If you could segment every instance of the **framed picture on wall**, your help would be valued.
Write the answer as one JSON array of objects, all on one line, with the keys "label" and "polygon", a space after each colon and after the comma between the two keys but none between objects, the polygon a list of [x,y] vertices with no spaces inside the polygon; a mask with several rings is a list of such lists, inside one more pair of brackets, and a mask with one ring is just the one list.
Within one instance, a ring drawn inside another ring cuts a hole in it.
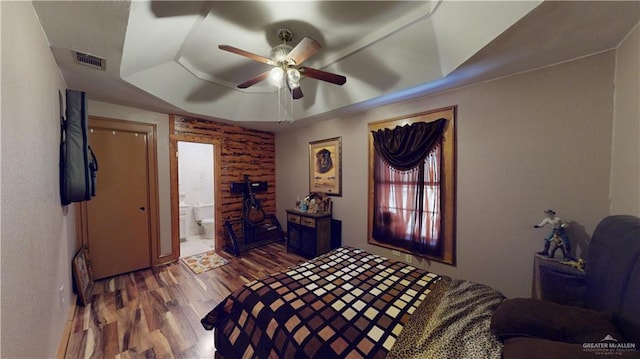
[{"label": "framed picture on wall", "polygon": [[336,137],[328,139],[310,142],[309,145],[309,192],[323,193],[330,196],[342,196],[342,176],[341,137]]},{"label": "framed picture on wall", "polygon": [[74,256],[72,265],[74,281],[77,293],[81,304],[85,306],[90,303],[91,299],[93,284],[90,263],[88,256],[88,252],[86,248],[83,248]]}]

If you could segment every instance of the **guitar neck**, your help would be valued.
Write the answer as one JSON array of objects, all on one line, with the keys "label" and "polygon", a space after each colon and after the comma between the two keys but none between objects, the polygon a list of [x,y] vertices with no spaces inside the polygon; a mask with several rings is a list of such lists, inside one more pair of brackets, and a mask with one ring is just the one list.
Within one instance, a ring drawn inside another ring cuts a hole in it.
[{"label": "guitar neck", "polygon": [[254,193],[253,193],[251,181],[249,179],[247,175],[245,175],[245,184],[247,188],[248,198],[250,202],[253,206],[257,206],[257,201],[256,201]]}]

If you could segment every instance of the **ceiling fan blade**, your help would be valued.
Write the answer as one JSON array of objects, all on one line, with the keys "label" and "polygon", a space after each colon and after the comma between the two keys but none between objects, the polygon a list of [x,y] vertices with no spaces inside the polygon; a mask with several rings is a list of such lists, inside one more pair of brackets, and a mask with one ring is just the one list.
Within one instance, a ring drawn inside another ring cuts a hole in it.
[{"label": "ceiling fan blade", "polygon": [[317,52],[318,52],[321,47],[317,41],[307,37],[305,37],[290,51],[287,57],[293,60],[297,66],[299,65]]},{"label": "ceiling fan blade", "polygon": [[298,69],[304,76],[324,81],[339,85],[343,85],[346,81],[346,77],[332,73],[312,68],[308,67],[302,67]]},{"label": "ceiling fan blade", "polygon": [[219,45],[218,48],[222,50],[226,51],[246,57],[256,61],[271,65],[273,65],[274,64],[272,60],[266,57],[255,54],[229,45]]},{"label": "ceiling fan blade", "polygon": [[303,93],[300,86],[297,87],[292,89],[291,88],[292,97],[295,101],[295,99],[299,99],[303,97]]},{"label": "ceiling fan blade", "polygon": [[239,88],[247,88],[256,84],[268,78],[270,71],[267,71],[246,81],[236,86]]}]

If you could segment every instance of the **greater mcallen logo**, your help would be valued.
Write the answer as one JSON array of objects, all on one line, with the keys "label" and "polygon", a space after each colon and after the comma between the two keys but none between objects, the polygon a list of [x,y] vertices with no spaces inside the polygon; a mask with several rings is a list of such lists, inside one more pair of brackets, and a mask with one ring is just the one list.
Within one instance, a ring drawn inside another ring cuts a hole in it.
[{"label": "greater mcallen logo", "polygon": [[608,335],[599,342],[589,342],[583,343],[583,351],[592,353],[610,355],[618,353],[631,352],[636,351],[636,344],[628,342],[620,342],[616,339],[610,335]]}]

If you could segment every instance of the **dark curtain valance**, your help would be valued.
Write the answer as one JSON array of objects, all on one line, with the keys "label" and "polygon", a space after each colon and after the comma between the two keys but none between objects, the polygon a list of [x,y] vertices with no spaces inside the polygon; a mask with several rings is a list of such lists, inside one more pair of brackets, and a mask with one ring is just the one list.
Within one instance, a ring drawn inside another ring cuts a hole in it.
[{"label": "dark curtain valance", "polygon": [[396,170],[405,171],[416,168],[426,157],[438,142],[444,131],[447,120],[442,118],[432,122],[419,122],[403,126],[397,126],[393,129],[381,129],[377,131],[372,131],[375,149],[386,163]]}]

